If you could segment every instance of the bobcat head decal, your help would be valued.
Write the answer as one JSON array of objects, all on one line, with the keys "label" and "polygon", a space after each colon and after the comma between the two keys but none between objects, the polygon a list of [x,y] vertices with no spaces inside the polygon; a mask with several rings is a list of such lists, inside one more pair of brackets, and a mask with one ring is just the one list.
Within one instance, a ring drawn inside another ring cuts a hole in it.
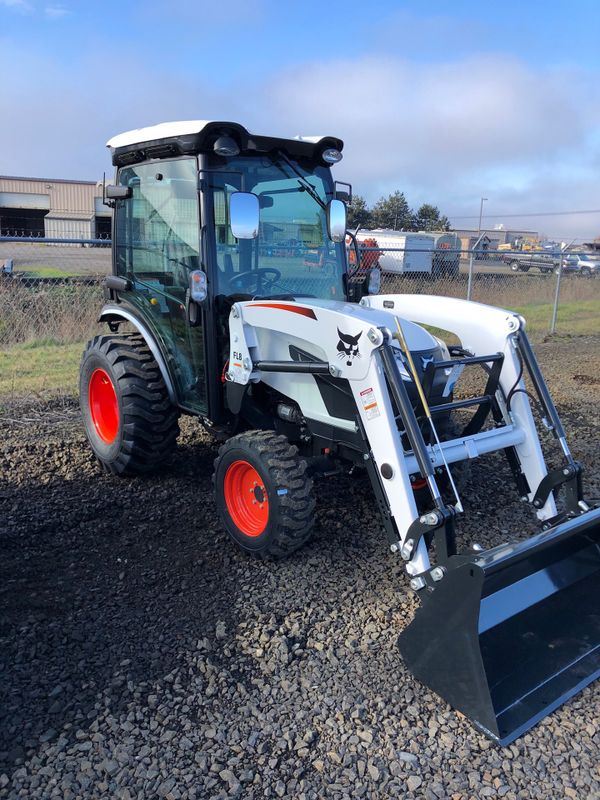
[{"label": "bobcat head decal", "polygon": [[355,336],[342,333],[338,327],[337,332],[339,336],[339,340],[337,344],[338,356],[339,358],[346,359],[346,365],[351,366],[355,358],[360,358],[361,356],[359,352],[358,341],[362,334],[362,330]]}]

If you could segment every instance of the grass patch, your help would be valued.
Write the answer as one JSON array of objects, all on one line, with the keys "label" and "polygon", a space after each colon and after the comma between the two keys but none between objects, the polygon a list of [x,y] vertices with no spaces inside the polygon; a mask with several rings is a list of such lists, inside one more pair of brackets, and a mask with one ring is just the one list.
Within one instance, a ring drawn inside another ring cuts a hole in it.
[{"label": "grass patch", "polygon": [[85,343],[56,344],[46,339],[15,345],[8,349],[0,349],[0,397],[16,397],[31,393],[40,395],[75,394],[78,386],[79,364]]},{"label": "grass patch", "polygon": [[72,277],[73,273],[61,268],[46,266],[35,266],[29,267],[25,265],[19,268],[18,273],[23,276],[27,277],[48,278],[65,278]]},{"label": "grass patch", "polygon": [[[560,303],[558,310],[556,332],[561,334],[584,335],[595,335],[600,334],[600,299],[583,301]],[[553,303],[533,303],[522,306],[517,306],[512,309],[523,316],[527,323],[527,330],[536,333],[549,333],[553,310]]]},{"label": "grass patch", "polygon": [[[28,394],[36,394],[41,396],[72,395],[77,393],[80,360],[85,345],[84,341],[60,345],[52,336],[33,340],[0,349],[0,397],[21,397]],[[600,335],[600,299],[560,303],[556,332],[564,335]],[[553,303],[538,302],[512,307],[514,311],[522,315],[527,320],[527,330],[538,337],[548,333],[552,314]],[[449,336],[447,332],[433,328],[429,328],[433,333],[450,342],[455,341],[455,337]]]}]

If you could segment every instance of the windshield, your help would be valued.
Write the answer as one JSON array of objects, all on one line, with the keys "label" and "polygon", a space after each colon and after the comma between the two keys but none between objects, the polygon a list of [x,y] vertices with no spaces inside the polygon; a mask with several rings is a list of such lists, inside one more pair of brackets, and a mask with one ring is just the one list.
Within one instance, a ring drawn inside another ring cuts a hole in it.
[{"label": "windshield", "polygon": [[[217,294],[224,295],[244,294],[253,297],[310,296],[325,299],[344,299],[343,276],[345,268],[345,244],[335,244],[328,238],[325,206],[333,196],[333,185],[328,168],[280,157],[251,156],[236,158],[210,165],[207,180],[213,196],[217,262]],[[233,237],[229,223],[229,203],[231,194],[237,191],[252,192],[258,196],[260,205],[260,220],[258,237],[252,240],[238,240]]]}]

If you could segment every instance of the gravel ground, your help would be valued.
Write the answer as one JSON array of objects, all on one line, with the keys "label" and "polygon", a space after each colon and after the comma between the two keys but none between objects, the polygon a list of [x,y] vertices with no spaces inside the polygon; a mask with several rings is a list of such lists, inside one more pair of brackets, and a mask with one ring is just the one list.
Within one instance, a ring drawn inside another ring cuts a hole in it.
[{"label": "gravel ground", "polygon": [[[351,798],[599,798],[600,687],[592,685],[508,748],[498,749],[407,673],[396,649],[397,635],[412,618],[416,605],[399,561],[388,551],[367,484],[345,476],[320,483],[317,532],[310,544],[285,563],[257,563],[234,549],[216,520],[209,485],[215,446],[192,420],[184,420],[180,448],[172,466],[160,478],[121,480],[101,475],[85,445],[75,409],[18,410],[37,423],[0,419],[0,540],[2,544],[0,630],[0,798],[222,798],[226,797]],[[537,349],[578,457],[586,464],[588,493],[599,495],[600,338],[586,338],[543,344]],[[517,502],[503,462],[493,458],[475,468],[466,492],[465,540],[500,543],[512,532],[533,531],[531,518]]]}]

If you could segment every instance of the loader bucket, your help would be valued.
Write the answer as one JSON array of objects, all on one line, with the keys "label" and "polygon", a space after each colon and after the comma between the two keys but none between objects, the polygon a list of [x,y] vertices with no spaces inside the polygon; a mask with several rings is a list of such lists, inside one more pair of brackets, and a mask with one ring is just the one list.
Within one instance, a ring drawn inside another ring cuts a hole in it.
[{"label": "loader bucket", "polygon": [[399,637],[400,652],[414,675],[472,721],[477,728],[501,745],[510,743],[600,675],[600,507],[520,543],[504,545],[469,557],[457,556],[450,558],[445,576],[425,595],[413,621]]}]

